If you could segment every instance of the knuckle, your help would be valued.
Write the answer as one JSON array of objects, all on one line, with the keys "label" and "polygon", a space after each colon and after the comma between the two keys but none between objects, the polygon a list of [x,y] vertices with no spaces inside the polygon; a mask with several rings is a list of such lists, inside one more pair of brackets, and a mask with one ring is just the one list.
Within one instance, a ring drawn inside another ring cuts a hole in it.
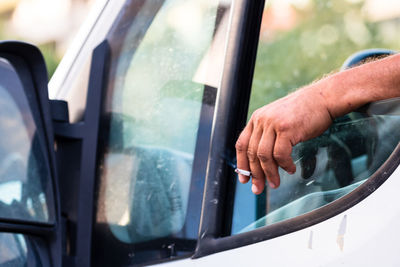
[{"label": "knuckle", "polygon": [[247,156],[250,162],[255,162],[257,159],[257,154],[254,150],[250,149],[247,151]]},{"label": "knuckle", "polygon": [[243,152],[247,150],[247,145],[244,143],[243,143],[241,139],[240,139],[236,142],[235,147],[238,152]]},{"label": "knuckle", "polygon": [[264,152],[258,152],[257,155],[259,160],[264,163],[269,161],[271,160],[271,156]]},{"label": "knuckle", "polygon": [[294,133],[294,134],[290,140],[290,141],[293,146],[299,143],[304,141],[305,140],[301,137],[306,135],[304,134],[299,133],[301,132],[298,132]]},{"label": "knuckle", "polygon": [[276,177],[280,176],[272,169],[271,171],[271,169],[267,169],[266,171],[266,175],[269,180],[273,180],[277,178]]},{"label": "knuckle", "polygon": [[251,118],[252,119],[254,124],[257,125],[262,125],[264,120],[266,119],[264,115],[263,115],[261,110],[259,109],[257,110],[253,113],[253,114]]},{"label": "knuckle", "polygon": [[276,128],[278,132],[284,132],[288,131],[291,127],[290,123],[289,123],[286,121],[280,121],[276,124]]},{"label": "knuckle", "polygon": [[273,156],[275,160],[281,163],[282,162],[286,162],[287,160],[287,156],[279,152],[274,152]]},{"label": "knuckle", "polygon": [[252,180],[253,182],[257,182],[264,179],[266,177],[262,176],[262,174],[258,175],[259,174],[252,174]]},{"label": "knuckle", "polygon": [[261,109],[256,109],[253,113],[251,117],[254,119],[258,118],[261,111],[259,110]]},{"label": "knuckle", "polygon": [[266,180],[268,181],[272,181],[276,180],[276,176],[269,172],[270,173],[266,173]]}]

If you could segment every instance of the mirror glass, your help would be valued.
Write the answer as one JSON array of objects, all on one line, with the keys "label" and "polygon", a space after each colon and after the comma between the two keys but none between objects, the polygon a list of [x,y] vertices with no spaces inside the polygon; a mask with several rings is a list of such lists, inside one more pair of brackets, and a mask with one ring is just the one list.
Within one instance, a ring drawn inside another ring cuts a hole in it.
[{"label": "mirror glass", "polygon": [[[7,61],[0,59],[0,102],[0,218],[16,220],[43,222],[49,222],[53,220],[49,214],[48,200],[52,194],[50,172],[46,152],[46,146],[42,136],[38,134],[38,123],[34,118],[40,116],[38,110],[33,108],[32,99],[34,99],[34,92],[27,96],[20,79],[14,69]],[[33,110],[38,114],[34,115]]]}]

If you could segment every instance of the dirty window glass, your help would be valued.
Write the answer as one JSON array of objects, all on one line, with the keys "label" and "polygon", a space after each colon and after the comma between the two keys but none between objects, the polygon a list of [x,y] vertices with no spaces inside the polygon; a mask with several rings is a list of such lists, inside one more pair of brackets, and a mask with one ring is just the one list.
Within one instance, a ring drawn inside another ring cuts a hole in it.
[{"label": "dirty window glass", "polygon": [[48,222],[54,219],[49,215],[48,200],[48,196],[52,196],[51,191],[50,174],[48,164],[39,135],[37,133],[37,127],[25,92],[19,79],[8,63],[0,60],[1,75],[7,75],[8,79],[0,82],[0,191],[0,218],[24,220],[42,222]]},{"label": "dirty window glass", "polygon": [[[258,108],[288,94],[292,91],[332,72],[339,71],[341,66],[350,55],[361,50],[373,48],[382,48],[395,50],[400,48],[400,4],[395,1],[333,0],[322,1],[314,0],[295,1],[289,0],[273,0],[267,2],[263,15],[257,58],[249,110],[249,116]],[[294,148],[293,155],[298,171],[293,175],[289,175],[280,169],[281,185],[277,190],[267,188],[260,196],[254,196],[251,192],[250,185],[237,184],[232,229],[233,234],[246,231],[292,218],[323,206],[341,197],[355,189],[367,179],[385,162],[400,140],[398,129],[400,125],[400,113],[375,112],[354,112],[336,120],[332,127],[320,137],[298,145]],[[399,100],[394,100],[380,105],[389,105],[396,109]]]},{"label": "dirty window glass", "polygon": [[42,266],[42,262],[36,252],[38,248],[34,246],[36,245],[29,237],[21,234],[5,233],[0,233],[0,267],[13,267],[36,266]]},{"label": "dirty window glass", "polygon": [[[117,262],[124,264],[138,263],[154,259],[184,255],[194,250],[197,237],[206,165],[215,99],[222,70],[229,15],[230,1],[200,0],[189,1],[181,0],[128,1],[108,36],[111,47],[111,66],[101,129],[99,177],[100,181],[95,237],[99,263],[113,265]],[[112,250],[107,256],[102,255],[103,249]]]}]

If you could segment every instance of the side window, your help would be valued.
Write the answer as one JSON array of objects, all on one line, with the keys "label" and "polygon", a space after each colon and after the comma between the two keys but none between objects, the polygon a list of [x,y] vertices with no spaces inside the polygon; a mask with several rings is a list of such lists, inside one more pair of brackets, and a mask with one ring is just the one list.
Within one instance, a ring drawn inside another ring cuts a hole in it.
[{"label": "side window", "polygon": [[[268,1],[264,11],[249,110],[249,116],[258,108],[288,94],[294,90],[339,69],[348,56],[358,51],[376,47],[395,50],[400,48],[400,39],[398,35],[400,10],[400,6],[394,3],[391,8],[374,1],[327,0],[287,1],[274,0]],[[325,132],[322,136],[296,146],[292,154],[298,171],[292,176],[280,169],[281,185],[277,190],[267,188],[260,196],[254,196],[248,185],[237,184],[235,197],[232,234],[244,232],[260,227],[293,218],[324,206],[349,193],[373,175],[378,168],[386,161],[400,140],[400,135],[397,130],[400,125],[400,113],[368,112],[354,112],[336,120],[330,129]]]},{"label": "side window", "polygon": [[[176,0],[136,1],[127,1],[123,10],[107,37],[111,47],[111,62],[100,133],[100,150],[98,200],[94,240],[94,259],[97,264],[126,265],[179,256],[191,255],[195,248],[198,231],[210,135],[216,94],[222,71],[230,5],[230,1],[198,0],[192,1]],[[105,249],[110,253],[104,254]]]},{"label": "side window", "polygon": [[31,266],[42,266],[43,264],[40,258],[38,251],[38,244],[31,237],[20,234],[8,233],[0,233],[0,267],[6,267],[10,266],[14,267]]},{"label": "side window", "polygon": [[17,234],[4,233],[0,233],[0,266],[27,266],[27,245],[23,235]]}]

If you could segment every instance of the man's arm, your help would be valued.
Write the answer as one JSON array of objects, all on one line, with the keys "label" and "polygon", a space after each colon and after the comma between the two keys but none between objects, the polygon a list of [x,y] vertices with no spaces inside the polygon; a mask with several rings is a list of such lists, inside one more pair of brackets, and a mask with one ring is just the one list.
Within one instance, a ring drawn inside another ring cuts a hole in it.
[{"label": "man's arm", "polygon": [[[252,174],[252,192],[259,195],[263,190],[266,178],[270,187],[275,188],[279,187],[280,181],[278,166],[290,173],[296,172],[296,167],[291,157],[292,147],[299,143],[316,137],[323,133],[330,125],[333,119],[348,113],[370,102],[400,96],[400,55],[396,55],[362,65],[327,77],[303,88],[257,110],[253,113],[249,122],[240,135],[236,143],[237,167],[243,170],[250,170]],[[239,174],[240,182],[245,183],[249,182],[249,177]]]}]

